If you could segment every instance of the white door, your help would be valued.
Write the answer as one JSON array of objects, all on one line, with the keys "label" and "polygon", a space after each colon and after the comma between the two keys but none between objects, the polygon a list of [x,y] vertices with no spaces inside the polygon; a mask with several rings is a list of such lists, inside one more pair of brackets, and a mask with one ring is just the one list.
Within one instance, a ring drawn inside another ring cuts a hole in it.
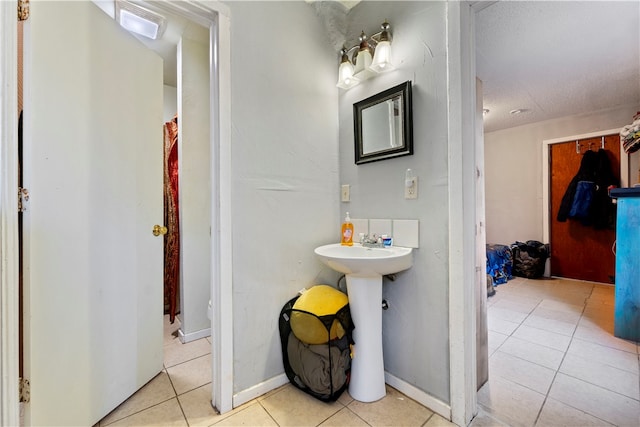
[{"label": "white door", "polygon": [[163,362],[162,236],[152,236],[153,224],[162,224],[162,60],[127,33],[91,2],[31,2],[26,56],[25,153],[25,180],[31,195],[25,218],[25,293],[26,305],[25,344],[25,373],[31,384],[31,403],[26,406],[26,425],[92,425],[161,371]]}]

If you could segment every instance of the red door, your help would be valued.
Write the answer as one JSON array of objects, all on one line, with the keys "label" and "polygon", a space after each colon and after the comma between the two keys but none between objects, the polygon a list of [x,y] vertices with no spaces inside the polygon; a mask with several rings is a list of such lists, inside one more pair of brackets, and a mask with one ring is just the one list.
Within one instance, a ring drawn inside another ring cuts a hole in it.
[{"label": "red door", "polygon": [[[562,199],[571,181],[578,171],[584,154],[589,149],[597,151],[601,148],[602,137],[579,140],[580,154],[576,148],[576,141],[554,144],[550,146],[550,244],[551,254],[550,258],[551,275],[561,277],[605,283],[612,283],[615,272],[615,258],[612,249],[615,239],[615,229],[597,229],[591,226],[585,226],[579,220],[569,219],[565,222],[558,222],[557,217]],[[619,135],[605,136],[605,148],[613,174],[619,182],[620,172],[620,150]]]}]

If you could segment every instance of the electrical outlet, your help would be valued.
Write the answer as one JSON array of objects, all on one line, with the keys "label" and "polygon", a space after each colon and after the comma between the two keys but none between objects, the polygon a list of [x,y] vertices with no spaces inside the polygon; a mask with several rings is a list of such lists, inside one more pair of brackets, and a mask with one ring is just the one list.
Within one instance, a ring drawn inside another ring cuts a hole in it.
[{"label": "electrical outlet", "polygon": [[416,177],[411,177],[405,181],[405,199],[417,199],[418,197],[418,178]]},{"label": "electrical outlet", "polygon": [[346,184],[348,185],[342,185],[341,188],[341,201],[344,202],[349,202],[350,200],[350,185]]}]

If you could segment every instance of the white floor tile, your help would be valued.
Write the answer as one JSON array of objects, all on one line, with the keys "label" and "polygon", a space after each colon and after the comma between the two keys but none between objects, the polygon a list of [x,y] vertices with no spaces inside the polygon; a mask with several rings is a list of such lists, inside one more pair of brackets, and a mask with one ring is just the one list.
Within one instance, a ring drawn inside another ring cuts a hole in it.
[{"label": "white floor tile", "polygon": [[493,353],[509,338],[508,335],[503,334],[489,330],[488,333],[488,351],[489,357]]},{"label": "white floor tile", "polygon": [[527,314],[506,308],[499,305],[505,300],[502,300],[492,306],[488,313],[491,313],[491,316],[505,320],[511,322],[519,324],[527,317]]},{"label": "white floor tile", "polygon": [[575,326],[581,317],[580,313],[565,311],[560,311],[547,308],[543,307],[538,307],[530,314],[536,316],[548,319],[561,321],[574,324]]},{"label": "white floor tile", "polygon": [[255,403],[248,406],[242,410],[212,425],[215,426],[227,426],[231,427],[240,426],[252,426],[256,427],[261,426],[279,426],[264,408],[259,403]]},{"label": "white floor tile", "polygon": [[563,335],[572,336],[576,328],[576,323],[570,323],[558,320],[550,319],[543,317],[538,316],[531,314],[522,324],[525,325],[544,330],[557,333]]},{"label": "white floor tile", "polygon": [[344,408],[319,425],[322,427],[337,427],[344,426],[361,427],[359,426],[366,427],[370,425],[360,418],[348,408]]},{"label": "white floor tile", "polygon": [[638,358],[637,354],[620,350],[586,341],[580,339],[574,338],[567,352],[569,354],[586,358],[592,361],[597,362],[630,372],[635,374],[639,374]]},{"label": "white floor tile", "polygon": [[127,417],[133,414],[144,410],[175,397],[175,393],[168,376],[164,370],[155,377],[105,417],[102,420],[102,425],[106,425]]},{"label": "white floor tile", "polygon": [[572,313],[577,313],[581,314],[583,312],[584,306],[583,304],[573,304],[569,302],[547,299],[544,299],[539,305],[539,307],[559,311],[564,311]]},{"label": "white floor tile", "polygon": [[492,416],[510,426],[516,427],[521,426],[533,426],[535,422],[537,415],[544,401],[544,394],[536,392],[528,388],[499,377],[491,377],[488,383],[483,386],[478,393],[478,403]]},{"label": "white floor tile", "polygon": [[538,304],[538,301],[527,299],[526,301],[520,297],[519,299],[504,299],[495,304],[492,308],[501,308],[506,309],[518,312],[527,315],[533,311]]},{"label": "white floor tile", "polygon": [[212,381],[212,370],[211,355],[206,355],[166,369],[177,395],[182,394],[200,387]]},{"label": "white floor tile", "polygon": [[556,371],[498,350],[491,357],[489,363],[489,378],[492,382],[496,377],[500,377],[546,395],[548,391]]},{"label": "white floor tile", "polygon": [[561,351],[513,337],[509,337],[500,347],[500,351],[554,370],[558,369],[561,363],[565,353]]},{"label": "white floor tile", "polygon": [[109,425],[113,427],[149,427],[162,425],[168,427],[187,427],[188,425],[179,405],[176,398],[174,398],[165,402],[120,420]]},{"label": "white floor tile", "polygon": [[583,326],[577,326],[574,337],[616,349],[637,354],[637,344],[634,342],[621,339],[616,337],[604,330],[591,328]]},{"label": "white floor tile", "polygon": [[636,400],[640,400],[640,380],[639,375],[591,360],[588,355],[576,356],[568,353],[563,361],[560,372],[579,379],[626,396]]},{"label": "white floor tile", "polygon": [[551,398],[547,398],[535,427],[585,427],[590,426],[605,427],[613,425],[600,419]]},{"label": "white floor tile", "polygon": [[558,350],[565,352],[568,347],[572,337],[524,325],[521,325],[512,335],[512,336],[531,342]]},{"label": "white floor tile", "polygon": [[511,335],[520,324],[508,321],[496,316],[493,312],[489,312],[487,318],[487,324],[488,330],[500,333],[506,335]]},{"label": "white floor tile", "polygon": [[164,366],[168,368],[176,365],[211,353],[211,343],[205,338],[204,338],[183,344],[179,339],[177,339],[168,344],[165,344],[164,349]]},{"label": "white floor tile", "polygon": [[615,425],[624,426],[637,426],[640,419],[640,402],[627,397],[563,374],[559,372],[553,383],[548,396],[570,406]]}]

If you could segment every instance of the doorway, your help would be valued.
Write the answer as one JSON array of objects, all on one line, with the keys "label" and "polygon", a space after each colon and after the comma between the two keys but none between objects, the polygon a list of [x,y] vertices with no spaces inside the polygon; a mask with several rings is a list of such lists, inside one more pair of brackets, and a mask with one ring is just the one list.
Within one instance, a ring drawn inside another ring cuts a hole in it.
[{"label": "doorway", "polygon": [[218,2],[186,1],[178,1],[140,2],[181,16],[208,29],[209,73],[210,154],[209,158],[212,183],[210,194],[211,205],[210,220],[211,251],[209,261],[211,271],[209,295],[211,299],[212,377],[211,403],[221,414],[233,410],[233,341],[232,290],[233,277],[232,272],[231,183],[231,70],[230,41],[231,37],[230,22],[230,12],[226,6]]},{"label": "doorway", "polygon": [[573,220],[558,223],[557,216],[562,198],[569,183],[580,167],[580,163],[586,150],[599,150],[603,144],[614,176],[620,185],[625,185],[628,175],[628,156],[621,151],[619,137],[619,129],[612,129],[599,132],[570,136],[543,141],[542,166],[543,192],[542,196],[543,216],[543,235],[551,248],[551,257],[549,264],[551,275],[609,284],[614,283],[615,259],[614,249],[615,231],[609,225],[601,229],[583,225]]},{"label": "doorway", "polygon": [[[615,280],[615,256],[613,250],[615,239],[615,208],[606,188],[595,189],[590,212],[580,213],[577,209],[573,209],[575,217],[566,219],[571,207],[567,202],[572,195],[577,195],[576,189],[580,184],[573,178],[581,171],[608,185],[619,186],[620,176],[620,136],[615,134],[556,143],[548,146],[549,151],[550,211],[549,215],[550,229],[550,276],[612,284]],[[591,181],[582,181],[587,187],[578,187],[592,189]],[[593,172],[585,170],[591,168],[590,164],[597,169]]]}]

